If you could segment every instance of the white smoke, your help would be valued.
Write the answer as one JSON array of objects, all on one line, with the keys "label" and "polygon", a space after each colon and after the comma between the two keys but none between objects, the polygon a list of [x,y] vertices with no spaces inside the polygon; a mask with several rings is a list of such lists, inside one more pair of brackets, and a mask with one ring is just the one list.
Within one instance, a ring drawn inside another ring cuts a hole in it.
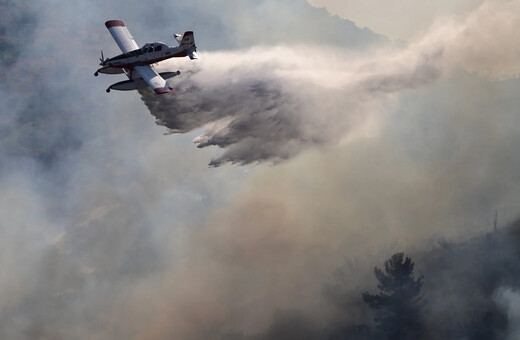
[{"label": "white smoke", "polygon": [[520,44],[515,37],[518,27],[520,5],[517,0],[498,4],[486,3],[462,20],[450,19],[438,21],[424,38],[404,48],[386,47],[356,54],[344,50],[315,45],[284,47],[258,47],[243,51],[203,53],[203,60],[189,65],[167,62],[163,67],[190,67],[184,76],[175,78],[173,82],[178,94],[174,96],[157,97],[149,90],[141,91],[143,100],[160,124],[166,126],[173,132],[184,132],[203,127],[204,133],[195,140],[198,147],[217,146],[225,149],[223,154],[212,160],[210,165],[217,166],[227,162],[242,164],[266,161],[277,162],[290,158],[310,147],[338,143],[357,131],[373,118],[382,102],[406,90],[421,88],[444,75],[462,69],[495,79],[516,76],[520,70]]}]

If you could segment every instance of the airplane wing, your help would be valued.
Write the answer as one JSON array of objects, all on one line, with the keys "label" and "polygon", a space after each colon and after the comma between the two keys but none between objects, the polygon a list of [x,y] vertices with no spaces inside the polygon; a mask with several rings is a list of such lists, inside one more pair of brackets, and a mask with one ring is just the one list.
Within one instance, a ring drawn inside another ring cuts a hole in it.
[{"label": "airplane wing", "polygon": [[146,82],[157,94],[161,94],[166,93],[175,92],[159,74],[149,65],[144,65],[142,66],[135,66],[133,70],[137,71]]},{"label": "airplane wing", "polygon": [[118,45],[122,51],[124,53],[138,49],[139,47],[122,20],[110,20],[105,23],[105,25]]}]

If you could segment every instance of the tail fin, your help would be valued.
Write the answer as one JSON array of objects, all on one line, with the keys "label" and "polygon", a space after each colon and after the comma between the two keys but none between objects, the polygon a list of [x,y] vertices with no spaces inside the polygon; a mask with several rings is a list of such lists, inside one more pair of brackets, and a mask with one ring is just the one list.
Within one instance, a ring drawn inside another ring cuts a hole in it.
[{"label": "tail fin", "polygon": [[199,58],[196,52],[196,46],[195,44],[193,31],[186,31],[180,40],[180,46],[185,48],[186,52],[190,59],[199,59]]},{"label": "tail fin", "polygon": [[182,37],[181,41],[180,42],[180,46],[184,47],[188,47],[194,51],[196,51],[196,46],[195,44],[193,31],[186,31]]}]

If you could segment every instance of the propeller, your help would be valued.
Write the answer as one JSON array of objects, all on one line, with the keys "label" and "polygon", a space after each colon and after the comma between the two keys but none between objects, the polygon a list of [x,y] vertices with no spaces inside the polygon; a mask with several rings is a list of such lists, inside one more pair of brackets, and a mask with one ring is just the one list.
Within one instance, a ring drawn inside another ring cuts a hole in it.
[{"label": "propeller", "polygon": [[101,63],[104,63],[105,61],[102,49],[101,51],[101,58],[100,59]]},{"label": "propeller", "polygon": [[[105,65],[105,61],[109,58],[105,59],[104,58],[103,52],[101,49],[101,57],[99,58],[101,62],[100,65],[100,66],[104,66]],[[97,77],[99,73],[99,71],[104,69],[106,67],[103,67],[101,68],[94,73],[94,77],[95,76]]]}]

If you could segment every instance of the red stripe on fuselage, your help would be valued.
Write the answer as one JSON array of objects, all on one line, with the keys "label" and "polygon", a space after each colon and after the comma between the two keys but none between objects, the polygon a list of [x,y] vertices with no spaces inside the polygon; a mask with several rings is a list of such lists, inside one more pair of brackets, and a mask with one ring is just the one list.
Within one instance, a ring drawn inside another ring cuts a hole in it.
[{"label": "red stripe on fuselage", "polygon": [[186,57],[187,55],[185,51],[181,51],[173,55],[170,55],[144,62],[139,62],[127,64],[114,65],[110,63],[110,60],[108,60],[108,64],[110,67],[119,68],[132,68],[136,66],[140,66],[147,65],[159,62],[170,58],[179,57]]}]

